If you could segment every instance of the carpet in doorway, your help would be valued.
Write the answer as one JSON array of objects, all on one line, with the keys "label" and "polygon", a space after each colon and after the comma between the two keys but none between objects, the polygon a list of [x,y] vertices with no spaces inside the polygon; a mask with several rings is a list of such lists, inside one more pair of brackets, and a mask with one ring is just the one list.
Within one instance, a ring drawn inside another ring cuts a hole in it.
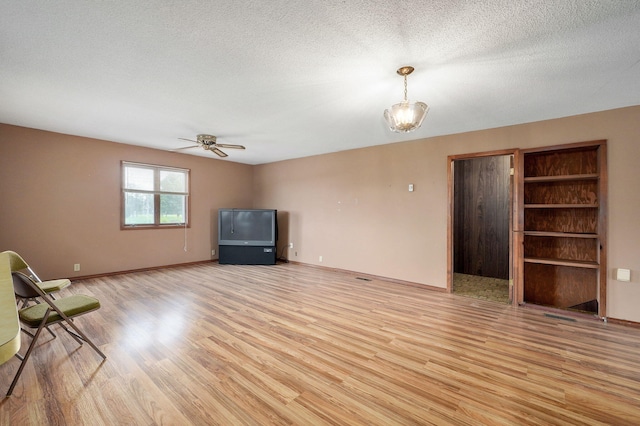
[{"label": "carpet in doorway", "polygon": [[458,273],[454,273],[453,282],[453,294],[498,302],[503,303],[509,303],[509,281],[502,279],[471,275]]}]

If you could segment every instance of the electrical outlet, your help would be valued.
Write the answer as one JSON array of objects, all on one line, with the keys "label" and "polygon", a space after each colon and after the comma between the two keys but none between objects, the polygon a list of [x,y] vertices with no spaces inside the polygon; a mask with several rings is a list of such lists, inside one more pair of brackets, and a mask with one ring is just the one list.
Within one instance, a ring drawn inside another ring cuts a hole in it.
[{"label": "electrical outlet", "polygon": [[74,264],[73,269],[76,272],[80,271],[80,264],[78,263],[79,264]]},{"label": "electrical outlet", "polygon": [[323,261],[323,257],[321,254],[319,257],[319,262],[322,262]]},{"label": "electrical outlet", "polygon": [[214,256],[215,256],[216,252],[216,250],[214,249],[211,250],[211,255]]},{"label": "electrical outlet", "polygon": [[294,248],[294,245],[291,241],[289,244],[289,248]]}]

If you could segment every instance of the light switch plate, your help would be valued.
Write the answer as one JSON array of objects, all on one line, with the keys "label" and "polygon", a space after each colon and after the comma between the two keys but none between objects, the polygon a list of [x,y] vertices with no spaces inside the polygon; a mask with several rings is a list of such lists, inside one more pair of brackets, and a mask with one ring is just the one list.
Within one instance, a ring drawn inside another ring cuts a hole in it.
[{"label": "light switch plate", "polygon": [[620,281],[629,282],[631,277],[630,276],[630,270],[628,269],[624,269],[619,268],[617,271],[616,276],[616,280]]}]

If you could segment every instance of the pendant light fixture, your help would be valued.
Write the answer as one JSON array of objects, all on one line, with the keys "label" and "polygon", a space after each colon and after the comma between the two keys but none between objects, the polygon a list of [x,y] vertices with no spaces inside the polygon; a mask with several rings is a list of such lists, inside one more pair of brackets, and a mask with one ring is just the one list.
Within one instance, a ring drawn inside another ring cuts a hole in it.
[{"label": "pendant light fixture", "polygon": [[405,66],[398,69],[397,73],[404,77],[404,99],[402,102],[392,105],[391,108],[384,111],[384,117],[390,129],[395,132],[410,132],[415,130],[420,127],[429,109],[428,105],[422,102],[410,102],[407,98],[407,76],[413,72],[414,68],[410,66]]}]

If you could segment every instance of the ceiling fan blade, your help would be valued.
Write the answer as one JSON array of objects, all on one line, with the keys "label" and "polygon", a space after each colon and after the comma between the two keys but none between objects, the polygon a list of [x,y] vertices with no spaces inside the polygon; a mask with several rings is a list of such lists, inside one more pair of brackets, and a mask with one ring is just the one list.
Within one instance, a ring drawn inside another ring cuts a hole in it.
[{"label": "ceiling fan blade", "polygon": [[177,151],[199,147],[199,145],[191,145],[193,146],[189,146],[173,149],[169,151]]},{"label": "ceiling fan blade", "polygon": [[201,143],[199,142],[198,141],[184,138],[183,138],[179,138],[177,139],[187,141],[199,144]]},{"label": "ceiling fan blade", "polygon": [[244,146],[240,145],[226,144],[222,144],[216,143],[216,145],[217,147],[235,149],[240,149],[244,150],[245,148]]},{"label": "ceiling fan blade", "polygon": [[209,149],[219,156],[223,158],[228,156],[227,154],[215,147],[213,147]]}]

